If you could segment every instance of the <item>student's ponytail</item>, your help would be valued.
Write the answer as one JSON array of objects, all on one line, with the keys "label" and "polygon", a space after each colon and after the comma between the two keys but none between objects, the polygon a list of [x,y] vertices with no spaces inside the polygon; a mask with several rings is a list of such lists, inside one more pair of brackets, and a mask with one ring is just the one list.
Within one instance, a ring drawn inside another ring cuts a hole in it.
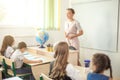
[{"label": "student's ponytail", "polygon": [[107,55],[106,58],[107,56],[108,65],[106,69],[108,69],[109,67],[110,71],[110,78],[113,78],[112,71],[111,61],[109,57]]},{"label": "student's ponytail", "polygon": [[112,71],[112,66],[110,64],[110,77],[113,78]]}]

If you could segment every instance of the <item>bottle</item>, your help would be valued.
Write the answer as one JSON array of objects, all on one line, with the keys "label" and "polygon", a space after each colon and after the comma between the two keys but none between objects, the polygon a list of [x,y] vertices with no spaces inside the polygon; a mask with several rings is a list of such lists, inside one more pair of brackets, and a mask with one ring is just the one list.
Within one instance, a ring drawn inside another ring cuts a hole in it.
[{"label": "bottle", "polygon": [[85,68],[85,72],[86,74],[90,72],[90,67],[89,69],[90,65],[90,60],[86,59],[88,60],[84,60]]}]

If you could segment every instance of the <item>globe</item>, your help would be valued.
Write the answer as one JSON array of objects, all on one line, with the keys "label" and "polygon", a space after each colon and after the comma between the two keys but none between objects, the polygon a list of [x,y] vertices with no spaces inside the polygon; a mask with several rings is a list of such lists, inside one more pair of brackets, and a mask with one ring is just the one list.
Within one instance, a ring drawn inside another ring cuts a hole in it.
[{"label": "globe", "polygon": [[46,48],[42,45],[44,45],[47,40],[48,42],[49,37],[48,33],[44,31],[39,31],[38,33],[37,31],[36,37],[36,41],[40,44],[40,48]]}]

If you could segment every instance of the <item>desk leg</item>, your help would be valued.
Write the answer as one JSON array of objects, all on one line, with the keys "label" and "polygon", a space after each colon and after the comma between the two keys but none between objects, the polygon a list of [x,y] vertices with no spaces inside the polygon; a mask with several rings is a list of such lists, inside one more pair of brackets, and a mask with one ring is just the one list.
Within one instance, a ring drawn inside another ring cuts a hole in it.
[{"label": "desk leg", "polygon": [[2,72],[0,70],[0,80],[2,80]]},{"label": "desk leg", "polygon": [[77,66],[78,64],[78,52],[73,52],[71,53],[70,51],[68,62],[72,64],[73,65]]},{"label": "desk leg", "polygon": [[38,65],[30,67],[32,68],[32,72],[36,80],[39,80],[40,76],[41,73],[45,73],[43,74],[48,75],[49,71],[50,65],[49,63],[46,64]]}]

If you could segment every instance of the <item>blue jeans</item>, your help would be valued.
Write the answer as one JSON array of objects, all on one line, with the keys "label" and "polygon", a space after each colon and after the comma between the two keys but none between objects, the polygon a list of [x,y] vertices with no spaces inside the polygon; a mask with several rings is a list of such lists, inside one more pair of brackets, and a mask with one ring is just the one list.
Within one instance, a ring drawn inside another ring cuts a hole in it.
[{"label": "blue jeans", "polygon": [[23,65],[24,66],[18,69],[16,69],[16,74],[22,74],[31,73],[30,80],[35,80],[35,79],[32,73],[31,67],[26,67]]}]

